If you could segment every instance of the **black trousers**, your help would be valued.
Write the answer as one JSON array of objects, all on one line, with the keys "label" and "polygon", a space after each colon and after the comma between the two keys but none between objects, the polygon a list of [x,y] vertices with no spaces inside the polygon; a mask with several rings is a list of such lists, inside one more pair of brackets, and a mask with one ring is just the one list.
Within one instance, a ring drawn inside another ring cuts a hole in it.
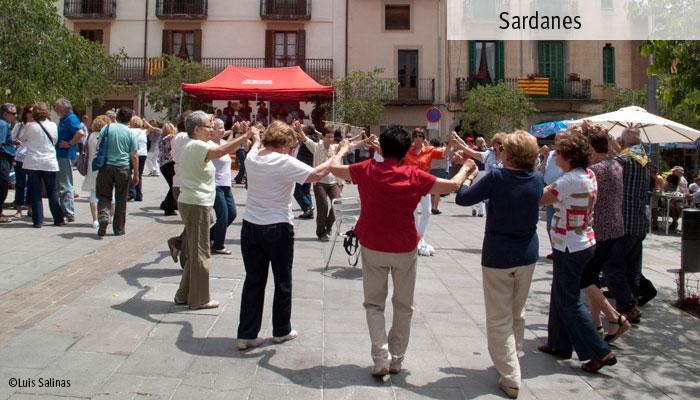
[{"label": "black trousers", "polygon": [[160,169],[162,175],[165,179],[168,184],[169,189],[164,199],[160,205],[160,209],[166,212],[171,212],[177,210],[177,203],[174,198],[172,193],[173,179],[175,173],[174,168],[174,162],[170,162],[161,166]]},{"label": "black trousers", "polygon": [[642,245],[645,235],[635,236],[625,235],[619,238],[610,253],[608,261],[604,264],[603,269],[604,277],[608,286],[610,293],[615,300],[617,310],[622,313],[626,312],[637,305],[637,299],[639,295],[639,289],[642,265]]},{"label": "black trousers", "polygon": [[4,155],[5,154],[0,154],[0,215],[2,215],[3,210],[3,206],[6,199],[9,191],[10,179],[10,173],[12,169],[12,159]]},{"label": "black trousers", "polygon": [[286,223],[282,223],[267,225],[256,225],[244,220],[242,225],[241,236],[241,249],[246,275],[242,292],[240,319],[237,337],[241,339],[253,339],[257,337],[261,327],[266,284],[270,265],[272,266],[275,287],[272,312],[273,336],[280,337],[289,334],[291,330],[292,288],[292,271],[294,247],[294,234],[293,225]]}]

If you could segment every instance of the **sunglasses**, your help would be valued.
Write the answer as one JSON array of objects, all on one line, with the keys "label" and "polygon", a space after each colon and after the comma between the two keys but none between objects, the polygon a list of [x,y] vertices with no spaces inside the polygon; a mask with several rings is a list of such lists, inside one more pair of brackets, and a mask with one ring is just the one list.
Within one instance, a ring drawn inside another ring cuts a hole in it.
[{"label": "sunglasses", "polygon": [[425,136],[421,135],[416,135],[415,138],[425,138]]},{"label": "sunglasses", "polygon": [[6,111],[5,113],[16,116],[17,114],[17,112],[12,112]]}]

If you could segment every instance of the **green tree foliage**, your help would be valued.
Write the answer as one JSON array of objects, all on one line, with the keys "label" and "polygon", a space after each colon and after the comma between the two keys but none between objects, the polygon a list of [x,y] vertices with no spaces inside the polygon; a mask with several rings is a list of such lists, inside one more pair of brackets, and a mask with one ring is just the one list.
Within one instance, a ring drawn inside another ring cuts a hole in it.
[{"label": "green tree foliage", "polygon": [[519,88],[512,88],[501,82],[495,85],[480,85],[468,91],[464,99],[464,107],[466,114],[462,121],[462,129],[468,132],[475,132],[484,136],[487,141],[498,131],[508,132],[522,127],[525,120],[531,115],[537,112],[535,105]]},{"label": "green tree foliage", "polygon": [[647,96],[646,89],[641,89],[637,90],[631,89],[624,89],[615,87],[611,87],[606,89],[612,92],[612,97],[609,99],[604,101],[602,105],[602,112],[605,113],[619,110],[621,108],[631,106],[638,106],[644,108],[647,106]]},{"label": "green tree foliage", "polygon": [[346,78],[334,80],[324,80],[325,84],[333,85],[336,91],[335,100],[336,120],[356,126],[368,127],[377,124],[384,108],[383,101],[391,99],[398,87],[398,81],[383,79],[378,77],[383,73],[382,69],[376,68],[372,71],[357,71],[349,73]]},{"label": "green tree foliage", "polygon": [[[179,112],[181,83],[198,83],[212,78],[215,74],[213,70],[197,62],[170,55],[163,55],[164,67],[158,71],[147,81],[143,84],[143,88],[147,93],[147,102],[155,112],[165,112],[171,121],[175,120]],[[183,97],[183,110],[209,109],[209,104],[185,93]]]},{"label": "green tree foliage", "polygon": [[653,56],[653,63],[647,71],[651,74],[659,74],[659,96],[662,109],[681,117],[687,122],[693,122],[696,126],[700,117],[700,41],[649,41],[642,46],[642,55]]},{"label": "green tree foliage", "polygon": [[105,55],[100,44],[93,43],[71,32],[64,24],[57,11],[55,2],[47,0],[0,0],[0,92],[0,101],[17,103],[19,106],[39,100],[51,102],[61,95],[70,99],[76,108],[83,108],[101,100],[108,93],[114,90],[117,85],[113,77],[121,55],[109,56]]}]

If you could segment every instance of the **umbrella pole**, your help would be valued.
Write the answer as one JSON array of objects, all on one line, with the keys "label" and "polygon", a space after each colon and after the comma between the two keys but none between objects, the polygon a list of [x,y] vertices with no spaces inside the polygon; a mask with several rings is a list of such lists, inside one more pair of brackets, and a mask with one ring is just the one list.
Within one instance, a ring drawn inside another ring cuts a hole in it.
[{"label": "umbrella pole", "polygon": [[[258,93],[256,93],[255,96],[256,115],[254,116],[255,120],[257,117],[257,112],[259,108],[258,99]],[[258,121],[254,121],[256,122]]]},{"label": "umbrella pole", "polygon": [[179,114],[182,114],[183,104],[183,92],[181,89],[180,93],[179,110]]}]

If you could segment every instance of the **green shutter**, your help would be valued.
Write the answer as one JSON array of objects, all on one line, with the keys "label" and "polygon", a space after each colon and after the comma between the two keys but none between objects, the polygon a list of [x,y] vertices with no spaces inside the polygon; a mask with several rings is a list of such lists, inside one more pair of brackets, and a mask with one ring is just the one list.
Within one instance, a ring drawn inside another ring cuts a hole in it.
[{"label": "green shutter", "polygon": [[500,81],[505,79],[505,60],[504,41],[496,41],[496,81]]},{"label": "green shutter", "polygon": [[469,73],[475,72],[477,68],[476,63],[476,45],[475,41],[469,41],[469,48],[468,52],[469,62]]},{"label": "green shutter", "polygon": [[605,46],[603,49],[603,82],[606,84],[615,84],[615,65],[614,48],[610,46]]}]

